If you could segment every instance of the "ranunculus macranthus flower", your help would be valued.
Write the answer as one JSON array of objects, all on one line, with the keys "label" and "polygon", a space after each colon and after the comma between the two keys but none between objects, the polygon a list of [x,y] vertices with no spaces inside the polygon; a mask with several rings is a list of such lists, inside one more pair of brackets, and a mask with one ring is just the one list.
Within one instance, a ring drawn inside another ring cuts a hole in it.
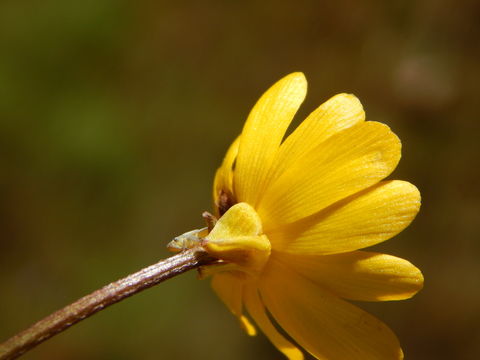
[{"label": "ranunculus macranthus flower", "polygon": [[[215,177],[213,194],[216,214],[219,219],[211,231],[200,241],[208,253],[222,260],[219,264],[208,268],[214,290],[240,322],[249,335],[254,335],[256,331],[250,317],[278,349],[290,359],[304,359],[300,346],[318,359],[400,359],[403,354],[396,336],[384,323],[345,300],[375,301],[408,299],[423,287],[422,273],[408,261],[389,255],[358,250],[390,239],[410,224],[420,208],[420,194],[414,185],[400,180],[384,180],[395,168],[401,156],[401,142],[385,124],[366,120],[363,108],[355,96],[347,94],[336,95],[316,109],[284,140],[287,129],[306,95],[307,85],[303,73],[292,73],[274,84],[260,99],[251,112],[241,134],[230,147]],[[297,344],[290,342],[276,328],[281,327]]]}]

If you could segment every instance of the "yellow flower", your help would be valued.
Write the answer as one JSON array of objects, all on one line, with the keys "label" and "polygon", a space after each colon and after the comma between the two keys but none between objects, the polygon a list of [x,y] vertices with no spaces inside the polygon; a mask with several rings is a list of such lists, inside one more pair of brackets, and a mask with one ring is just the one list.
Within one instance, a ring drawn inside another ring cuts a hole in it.
[{"label": "yellow flower", "polygon": [[[385,124],[365,120],[364,112],[358,98],[347,94],[336,95],[314,111],[284,140],[285,133],[306,94],[307,85],[303,73],[292,73],[273,85],[260,99],[251,112],[241,134],[230,147],[215,177],[213,196],[218,220],[210,233],[201,242],[209,253],[222,260],[215,268],[205,270],[213,275],[212,287],[250,335],[257,333],[246,313],[280,351],[290,359],[304,359],[299,345],[318,359],[400,359],[403,354],[396,336],[385,324],[345,300],[376,301],[407,299],[414,295],[423,285],[422,273],[409,262],[393,256],[358,250],[389,239],[404,229],[414,218],[420,208],[420,194],[413,184],[396,180],[384,180],[395,168],[400,158],[401,142]],[[276,329],[279,325],[298,345],[288,340]]]}]

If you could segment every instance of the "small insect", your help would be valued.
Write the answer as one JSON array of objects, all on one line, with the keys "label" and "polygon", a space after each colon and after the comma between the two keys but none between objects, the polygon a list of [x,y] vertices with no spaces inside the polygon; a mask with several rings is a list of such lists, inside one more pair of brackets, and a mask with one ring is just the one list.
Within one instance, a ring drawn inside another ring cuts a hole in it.
[{"label": "small insect", "polygon": [[167,245],[168,250],[174,252],[184,251],[184,250],[193,248],[194,247],[202,245],[202,241],[205,241],[205,238],[215,225],[218,219],[213,215],[206,211],[202,213],[202,216],[206,222],[207,226],[203,228],[190,231],[176,237],[170,242]]},{"label": "small insect", "polygon": [[168,250],[175,252],[183,251],[200,245],[202,240],[204,240],[203,237],[207,235],[208,231],[208,227],[204,227],[206,228],[197,229],[190,231],[176,237],[171,241],[167,245]]}]

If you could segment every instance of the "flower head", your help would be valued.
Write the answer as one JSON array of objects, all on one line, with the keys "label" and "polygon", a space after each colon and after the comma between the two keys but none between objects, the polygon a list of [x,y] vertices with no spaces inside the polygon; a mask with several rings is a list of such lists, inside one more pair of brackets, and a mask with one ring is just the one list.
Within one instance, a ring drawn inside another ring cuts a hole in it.
[{"label": "flower head", "polygon": [[[292,73],[274,84],[260,99],[251,112],[241,134],[230,147],[215,177],[213,193],[217,221],[210,233],[198,237],[205,250],[222,261],[206,272],[213,274],[212,286],[221,299],[238,319],[248,334],[254,335],[256,331],[251,319],[280,351],[290,359],[304,359],[300,347],[319,359],[398,359],[404,357],[397,338],[385,324],[345,300],[377,301],[406,299],[414,295],[423,285],[422,273],[409,262],[393,256],[358,250],[389,239],[404,229],[414,218],[420,208],[420,194],[413,184],[396,180],[384,180],[395,168],[400,158],[401,142],[387,126],[377,122],[366,121],[361,104],[354,95],[338,94],[314,110],[285,140],[285,133],[306,94],[307,83],[302,73]],[[282,328],[297,344],[292,343],[277,330]]]}]

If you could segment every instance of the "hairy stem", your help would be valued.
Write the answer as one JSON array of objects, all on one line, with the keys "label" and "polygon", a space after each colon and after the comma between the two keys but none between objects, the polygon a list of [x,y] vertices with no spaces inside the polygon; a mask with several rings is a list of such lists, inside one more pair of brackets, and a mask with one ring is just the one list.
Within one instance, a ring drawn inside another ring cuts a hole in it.
[{"label": "hairy stem", "polygon": [[200,248],[195,248],[180,253],[141,270],[91,293],[44,318],[25,330],[12,337],[0,345],[0,360],[14,359],[36,346],[73,325],[107,307],[175,276],[200,266],[211,264],[217,261]]}]

